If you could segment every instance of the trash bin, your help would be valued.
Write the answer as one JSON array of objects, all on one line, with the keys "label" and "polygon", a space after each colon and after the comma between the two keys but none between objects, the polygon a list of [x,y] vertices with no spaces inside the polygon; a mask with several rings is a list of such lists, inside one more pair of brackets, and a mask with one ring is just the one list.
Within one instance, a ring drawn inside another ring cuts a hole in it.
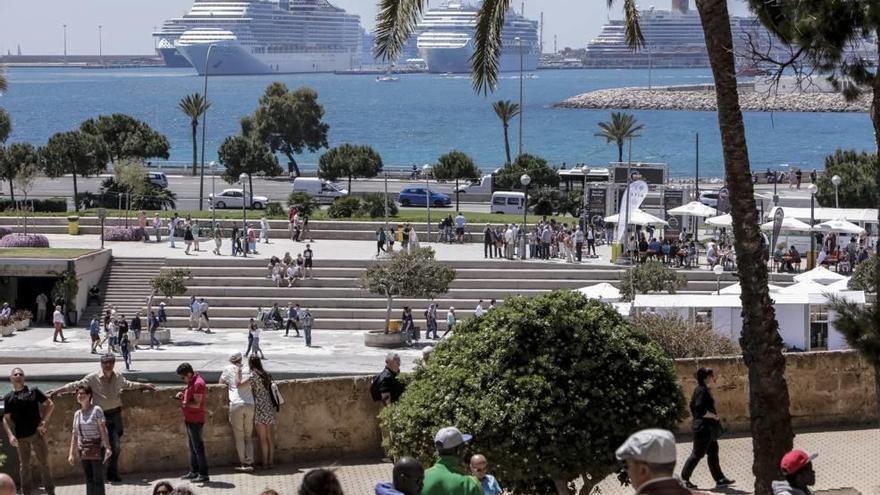
[{"label": "trash bin", "polygon": [[400,332],[401,322],[400,320],[390,320],[389,323],[389,333],[395,333]]},{"label": "trash bin", "polygon": [[623,244],[618,242],[614,242],[611,246],[611,262],[615,264],[623,254]]},{"label": "trash bin", "polygon": [[68,216],[68,231],[69,235],[79,235],[80,231],[79,224],[79,216]]}]

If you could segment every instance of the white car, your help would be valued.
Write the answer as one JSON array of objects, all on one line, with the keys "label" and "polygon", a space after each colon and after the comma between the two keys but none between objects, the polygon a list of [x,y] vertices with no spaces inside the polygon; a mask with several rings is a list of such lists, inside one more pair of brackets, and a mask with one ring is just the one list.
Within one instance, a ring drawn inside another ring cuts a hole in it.
[{"label": "white car", "polygon": [[[209,195],[209,204],[213,207],[220,209],[229,208],[242,208],[244,203],[244,195],[242,189],[227,189],[216,195],[212,194]],[[264,209],[268,203],[268,198],[263,196],[253,195],[250,199],[250,209]]]},{"label": "white car", "polygon": [[699,201],[705,205],[713,208],[717,208],[718,204],[719,191],[704,191],[700,193]]}]

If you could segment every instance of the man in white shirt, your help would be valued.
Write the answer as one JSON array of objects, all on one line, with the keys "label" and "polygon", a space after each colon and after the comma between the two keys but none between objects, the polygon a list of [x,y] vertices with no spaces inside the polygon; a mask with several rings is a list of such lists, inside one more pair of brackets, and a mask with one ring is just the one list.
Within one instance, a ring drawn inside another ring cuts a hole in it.
[{"label": "man in white shirt", "polygon": [[580,262],[582,261],[582,253],[584,240],[585,236],[583,231],[579,225],[574,235],[575,247],[575,252],[577,261]]},{"label": "man in white shirt", "polygon": [[480,299],[475,309],[474,313],[475,317],[479,317],[483,316],[484,312],[483,306],[483,301],[484,300]]},{"label": "man in white shirt", "polygon": [[513,259],[514,239],[514,235],[512,225],[508,225],[504,233],[505,259]]},{"label": "man in white shirt", "polygon": [[251,387],[251,371],[242,365],[242,354],[238,352],[232,352],[229,357],[230,364],[224,368],[219,380],[220,384],[226,385],[229,399],[229,420],[231,424],[238,457],[240,462],[239,470],[249,471],[253,470],[254,456],[253,431],[254,427],[254,399]]},{"label": "man in white shirt", "polygon": [[265,215],[263,215],[260,221],[261,228],[260,233],[260,239],[265,243],[269,244],[269,224],[267,219]]},{"label": "man in white shirt", "polygon": [[11,308],[9,304],[7,303],[3,303],[2,309],[0,309],[0,317],[5,317],[7,318],[11,316]]},{"label": "man in white shirt", "polygon": [[53,322],[55,329],[53,337],[53,342],[57,342],[57,339],[60,335],[61,339],[61,343],[66,342],[66,338],[64,338],[63,332],[64,322],[65,324],[64,317],[61,310],[61,306],[56,306],[55,310],[53,314]]},{"label": "man in white shirt", "polygon": [[466,222],[462,214],[459,211],[455,218],[456,232],[456,236],[458,243],[463,243],[463,239]]}]

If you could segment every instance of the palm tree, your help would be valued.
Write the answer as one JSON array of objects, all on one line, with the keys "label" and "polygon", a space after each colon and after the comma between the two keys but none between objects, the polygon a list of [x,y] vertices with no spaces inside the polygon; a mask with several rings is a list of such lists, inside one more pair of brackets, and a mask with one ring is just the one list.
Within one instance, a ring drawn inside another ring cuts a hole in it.
[{"label": "palm tree", "polygon": [[640,124],[636,125],[637,119],[631,114],[617,112],[613,112],[611,122],[600,122],[598,125],[602,130],[594,135],[598,137],[604,137],[608,143],[616,143],[618,150],[618,163],[623,163],[623,151],[625,142],[629,139],[641,136],[637,133],[644,127]]},{"label": "palm tree", "polygon": [[204,98],[199,92],[185,96],[179,103],[179,107],[183,113],[190,117],[192,130],[193,158],[192,174],[194,177],[197,173],[198,152],[197,143],[197,129],[199,124],[199,120],[212,104]]},{"label": "palm tree", "polygon": [[510,100],[500,100],[493,103],[493,108],[496,114],[502,122],[503,126],[506,157],[506,163],[511,163],[511,156],[509,138],[509,127],[510,123],[520,112],[519,104],[511,102]]},{"label": "palm tree", "polygon": [[5,93],[8,89],[8,82],[2,67],[0,67],[0,93]]},{"label": "palm tree", "polygon": [[[743,326],[740,344],[749,373],[749,402],[756,495],[771,495],[771,482],[779,476],[776,467],[779,459],[792,447],[793,441],[787,384],[784,377],[785,360],[774,309],[768,290],[768,271],[764,260],[742,114],[735,77],[734,46],[726,0],[695,0],[701,20],[714,79],[724,160],[726,181],[731,197],[735,249],[738,254],[738,273],[742,288]],[[474,89],[485,93],[496,86],[503,25],[511,0],[484,0],[479,12],[475,36],[475,52],[472,58],[472,76]],[[425,0],[379,0],[380,8],[377,17],[376,54],[386,57],[397,56],[412,32],[424,7]],[[636,0],[622,0],[626,19],[626,39],[635,51],[645,44],[639,25],[639,16]],[[555,480],[558,493],[568,493],[565,480]],[[608,0],[609,7],[615,0]]]}]

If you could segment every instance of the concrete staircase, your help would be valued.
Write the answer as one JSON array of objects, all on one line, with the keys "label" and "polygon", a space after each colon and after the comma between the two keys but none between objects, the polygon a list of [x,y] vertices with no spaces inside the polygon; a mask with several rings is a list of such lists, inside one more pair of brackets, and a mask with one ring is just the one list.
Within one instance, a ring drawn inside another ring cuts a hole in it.
[{"label": "concrete staircase", "polygon": [[[248,319],[255,316],[258,307],[269,308],[276,302],[284,309],[290,301],[310,310],[315,318],[315,330],[367,330],[379,328],[383,325],[386,301],[383,297],[371,294],[359,288],[358,279],[374,261],[362,260],[321,260],[313,273],[314,279],[303,280],[293,287],[275,288],[268,276],[265,259],[168,259],[165,269],[182,267],[191,270],[192,278],[187,281],[187,294],[167,302],[168,326],[179,328],[187,326],[189,296],[205,297],[209,303],[212,328],[246,328]],[[533,296],[560,288],[576,289],[601,282],[618,283],[622,268],[610,266],[574,265],[558,263],[487,260],[448,262],[458,273],[448,292],[437,299],[439,326],[444,329],[446,312],[453,305],[459,320],[470,317],[479,299],[483,299],[485,309],[493,298],[500,302],[511,295]],[[707,270],[684,271],[689,283],[682,293],[707,293],[716,290],[716,276]],[[393,317],[398,319],[404,306],[411,306],[418,325],[425,326],[421,315],[429,301],[400,298],[393,301]],[[790,276],[772,276],[772,283],[785,285],[790,283]],[[729,273],[722,276],[722,287],[737,281]]]},{"label": "concrete staircase", "polygon": [[137,312],[145,308],[146,300],[151,291],[150,281],[159,274],[166,260],[158,258],[113,258],[107,267],[99,284],[102,296],[102,305],[98,306],[93,304],[87,307],[83,314],[82,325],[87,325],[93,316],[102,315],[105,310],[114,308],[129,319]]}]

